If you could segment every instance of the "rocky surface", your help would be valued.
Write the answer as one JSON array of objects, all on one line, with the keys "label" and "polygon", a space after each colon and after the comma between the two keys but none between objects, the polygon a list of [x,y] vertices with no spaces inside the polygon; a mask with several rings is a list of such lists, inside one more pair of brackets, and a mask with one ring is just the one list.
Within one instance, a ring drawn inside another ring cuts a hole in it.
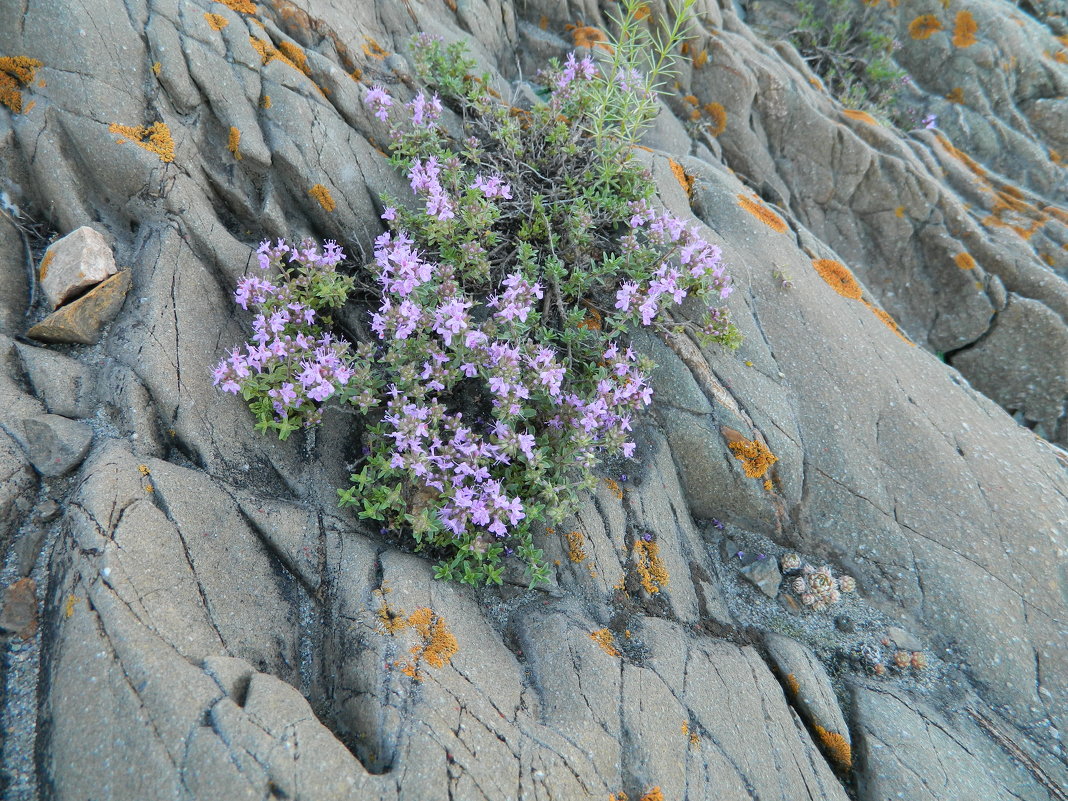
[{"label": "rocky surface", "polygon": [[48,302],[53,309],[106,279],[117,271],[112,251],[102,234],[87,226],[82,226],[49,246],[38,266],[38,280]]},{"label": "rocky surface", "polygon": [[[640,429],[637,461],[612,471],[564,531],[539,534],[554,569],[549,589],[478,590],[431,581],[432,566],[333,506],[354,447],[348,415],[328,414],[319,432],[280,443],[259,437],[241,400],[214,392],[210,368],[248,325],[229,297],[260,236],[330,236],[358,255],[377,233],[378,193],[406,191],[376,146],[387,133],[360,101],[371,81],[407,96],[406,37],[421,29],[464,40],[503,90],[572,46],[570,24],[605,25],[593,0],[556,4],[421,0],[376,4],[91,0],[58,27],[52,3],[0,4],[0,52],[42,61],[18,114],[0,106],[0,187],[27,216],[0,215],[0,584],[30,574],[40,603],[38,631],[4,650],[2,790],[10,799],[407,798],[517,799],[640,796],[658,786],[665,799],[880,799],[902,797],[1063,799],[1068,776],[1062,733],[1068,728],[1068,479],[1065,440],[1066,174],[1049,151],[1065,152],[1067,70],[1052,2],[1031,17],[1002,0],[884,8],[904,44],[900,58],[942,125],[907,135],[844,113],[793,51],[756,27],[762,12],[704,0],[678,90],[646,140],[662,203],[706,226],[703,235],[720,246],[739,287],[729,302],[746,340],[737,354],[639,337],[639,345],[657,361],[655,407]],[[46,220],[59,236],[89,224],[106,235],[123,270],[58,313],[115,284],[87,337],[60,339],[50,355],[16,341],[51,311],[32,291],[25,265],[39,260],[43,241],[23,243],[28,219]],[[805,612],[742,577],[736,551],[759,547],[771,564],[787,549],[857,578],[857,594],[826,612]],[[968,8],[981,23],[976,46],[956,49],[944,31],[920,41],[906,33],[915,14],[953,15]],[[33,468],[44,439],[26,433],[26,419],[47,426],[72,455],[67,476]],[[761,440],[779,458],[766,479],[748,478],[727,437]],[[923,645],[923,667],[892,664],[895,626]],[[692,125],[689,96],[724,113],[722,131]],[[839,293],[846,264],[860,282],[860,300]],[[149,139],[132,129],[159,123],[169,137]],[[689,192],[675,179],[669,157],[694,179]],[[266,57],[264,41],[307,59]],[[449,659],[423,659],[432,641]],[[965,103],[941,99],[960,84]],[[334,203],[308,195],[321,184]]]}]

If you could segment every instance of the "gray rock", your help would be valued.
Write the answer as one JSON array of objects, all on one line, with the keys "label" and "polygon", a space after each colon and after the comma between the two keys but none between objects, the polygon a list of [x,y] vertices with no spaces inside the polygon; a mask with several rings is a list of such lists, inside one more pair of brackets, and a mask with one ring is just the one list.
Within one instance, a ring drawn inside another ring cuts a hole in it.
[{"label": "gray rock", "polygon": [[113,253],[107,242],[99,232],[88,226],[83,226],[51,244],[43,256],[38,269],[39,283],[51,307],[55,309],[71,298],[100,283],[117,271]]},{"label": "gray rock", "polygon": [[29,300],[29,290],[27,276],[26,254],[23,241],[14,223],[5,212],[0,212],[0,333],[12,335],[22,330],[24,326],[26,307]]},{"label": "gray rock", "polygon": [[36,589],[36,583],[31,578],[21,578],[4,589],[0,611],[0,632],[15,634],[23,639],[28,639],[36,633],[38,623]]},{"label": "gray rock", "polygon": [[30,463],[16,441],[0,429],[0,475],[4,476],[0,484],[0,547],[5,551],[10,538],[32,507],[37,484],[36,476]]},{"label": "gray rock", "polygon": [[49,414],[22,420],[22,428],[25,439],[27,455],[36,470],[44,477],[62,476],[76,468],[86,456],[92,443],[93,433],[89,426],[58,415]]},{"label": "gray rock", "polygon": [[889,627],[887,630],[887,635],[892,642],[897,648],[912,651],[919,651],[923,649],[922,643],[914,636],[899,627]]},{"label": "gray rock", "polygon": [[760,559],[759,555],[754,561],[739,568],[740,572],[752,583],[770,598],[774,598],[778,593],[782,575],[775,560],[771,558]]},{"label": "gray rock", "polygon": [[94,414],[96,373],[89,365],[46,349],[18,343],[16,347],[26,374],[37,397],[41,399],[50,413],[72,418],[85,418]]},{"label": "gray rock", "polygon": [[[847,744],[851,743],[851,735],[825,668],[810,649],[795,640],[773,632],[765,632],[764,641],[772,661],[787,690],[787,697],[799,711],[803,719],[814,729],[818,726],[826,732],[842,737]],[[850,767],[841,763],[838,767]]]},{"label": "gray rock", "polygon": [[76,300],[66,305],[29,329],[26,336],[47,343],[96,344],[100,339],[103,327],[117,315],[131,286],[130,271],[124,270],[107,279]]}]

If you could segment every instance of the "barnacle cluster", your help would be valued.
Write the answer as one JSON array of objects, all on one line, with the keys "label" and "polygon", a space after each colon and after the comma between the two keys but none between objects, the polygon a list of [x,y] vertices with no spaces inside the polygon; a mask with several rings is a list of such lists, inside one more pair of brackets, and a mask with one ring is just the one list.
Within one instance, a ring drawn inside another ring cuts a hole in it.
[{"label": "barnacle cluster", "polygon": [[818,568],[803,562],[796,553],[788,553],[781,558],[780,563],[783,573],[797,573],[789,585],[805,606],[815,611],[825,610],[840,600],[842,593],[853,592],[856,587],[855,579],[846,575],[835,577],[829,564]]}]

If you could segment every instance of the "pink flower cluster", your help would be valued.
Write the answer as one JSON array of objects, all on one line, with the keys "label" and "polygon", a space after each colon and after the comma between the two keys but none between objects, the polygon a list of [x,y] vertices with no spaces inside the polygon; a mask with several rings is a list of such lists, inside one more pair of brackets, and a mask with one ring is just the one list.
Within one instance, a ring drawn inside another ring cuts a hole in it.
[{"label": "pink flower cluster", "polygon": [[412,190],[418,195],[426,199],[426,213],[442,222],[455,217],[455,203],[440,183],[441,166],[435,156],[431,156],[424,161],[414,160],[408,174]]},{"label": "pink flower cluster", "polygon": [[665,249],[667,254],[648,282],[629,281],[622,284],[616,294],[615,308],[624,314],[636,315],[644,326],[651,325],[666,297],[679,305],[693,290],[716,290],[720,299],[726,299],[733,290],[721,258],[721,249],[707,242],[679,218],[666,211],[656,211],[644,200],[630,203],[631,217],[629,223],[632,232],[623,238],[622,247],[625,251],[637,251],[643,242]]}]

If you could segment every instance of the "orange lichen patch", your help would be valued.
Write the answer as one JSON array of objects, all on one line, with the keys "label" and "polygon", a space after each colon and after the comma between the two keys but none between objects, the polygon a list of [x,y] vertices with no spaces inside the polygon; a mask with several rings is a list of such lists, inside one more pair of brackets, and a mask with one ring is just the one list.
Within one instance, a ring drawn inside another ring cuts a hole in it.
[{"label": "orange lichen patch", "polygon": [[646,3],[638,7],[635,12],[635,20],[642,20],[648,18],[651,14],[651,10],[648,4]]},{"label": "orange lichen patch", "polygon": [[1052,253],[1047,252],[1041,254],[1041,258],[1046,264],[1050,266],[1054,266],[1055,262],[1055,258]]},{"label": "orange lichen patch", "polygon": [[139,464],[137,468],[140,474],[147,477],[151,472],[147,465],[143,464]]},{"label": "orange lichen patch", "polygon": [[613,478],[605,478],[604,483],[618,500],[622,500],[623,496],[622,488],[619,485]]},{"label": "orange lichen patch", "polygon": [[869,114],[863,111],[851,109],[843,109],[842,114],[848,118],[866,123],[872,125],[879,125],[878,121]]},{"label": "orange lichen patch", "polygon": [[411,614],[403,625],[397,625],[397,631],[410,627],[418,632],[422,642],[408,650],[412,657],[411,661],[394,663],[402,673],[418,681],[423,680],[424,675],[419,668],[421,662],[435,669],[443,668],[459,650],[458,642],[447,626],[445,620],[427,607],[420,607]]},{"label": "orange lichen patch", "polygon": [[711,121],[710,130],[711,135],[717,137],[725,131],[727,124],[727,114],[723,105],[717,102],[712,102],[704,105],[704,111]]},{"label": "orange lichen patch", "polygon": [[981,178],[985,179],[987,175],[986,170],[968,155],[951,144],[943,134],[939,133],[935,135],[939,142],[947,152],[962,162],[972,173]]},{"label": "orange lichen patch", "polygon": [[841,769],[848,770],[852,767],[852,757],[850,745],[841,734],[830,732],[817,724],[815,728],[817,736],[831,758]]},{"label": "orange lichen patch", "polygon": [[1037,220],[1027,227],[1014,225],[1010,224],[1009,227],[1025,240],[1029,240],[1043,224],[1043,220]]},{"label": "orange lichen patch", "polygon": [[647,541],[638,537],[633,548],[636,566],[642,586],[649,594],[657,594],[669,581],[669,575],[662,561],[659,556],[658,545],[655,541]]},{"label": "orange lichen patch", "polygon": [[578,324],[578,328],[594,331],[600,331],[602,327],[603,318],[599,311],[591,306],[588,306],[589,315]]},{"label": "orange lichen patch", "polygon": [[1068,210],[1056,206],[1050,205],[1042,208],[1043,212],[1053,217],[1068,226]]},{"label": "orange lichen patch", "polygon": [[608,797],[608,801],[628,801],[628,795],[623,791],[619,791],[618,793],[612,794]]},{"label": "orange lichen patch", "polygon": [[962,104],[965,102],[964,91],[962,87],[954,87],[945,97],[945,99],[950,102],[957,104]]},{"label": "orange lichen patch", "polygon": [[861,299],[862,289],[849,269],[839,262],[831,259],[819,259],[813,261],[813,266],[822,279],[839,294],[849,299]]},{"label": "orange lichen patch", "polygon": [[571,562],[576,563],[580,563],[587,559],[587,554],[583,548],[584,540],[584,535],[578,531],[571,531],[565,535],[568,542],[568,557]]},{"label": "orange lichen patch", "polygon": [[45,254],[39,266],[39,277],[42,281],[46,276],[49,266],[54,257],[54,252],[50,249]]},{"label": "orange lichen patch", "polygon": [[161,64],[158,60],[151,65],[151,69],[154,74],[158,76],[161,71]]},{"label": "orange lichen patch", "polygon": [[539,20],[539,28],[544,31],[548,29],[549,20],[546,15],[542,15]]},{"label": "orange lichen patch", "polygon": [[694,177],[687,174],[682,166],[673,159],[669,159],[669,163],[672,171],[675,177],[688,196],[691,195],[694,182]]},{"label": "orange lichen patch", "polygon": [[73,595],[68,595],[64,611],[64,617],[68,619],[73,616],[75,605],[77,604],[78,598]]},{"label": "orange lichen patch", "polygon": [[1068,51],[1061,50],[1054,53],[1050,56],[1053,60],[1063,64],[1068,64]]},{"label": "orange lichen patch", "polygon": [[1049,154],[1049,160],[1053,163],[1059,165],[1062,163],[1062,158],[1059,152],[1055,150],[1051,150]]},{"label": "orange lichen patch", "polygon": [[800,684],[796,677],[793,673],[788,673],[784,679],[791,694],[796,697],[800,691]]},{"label": "orange lichen patch", "polygon": [[142,148],[157,155],[161,162],[169,163],[174,161],[174,143],[168,126],[161,121],[148,126],[126,126],[114,123],[109,126],[109,132],[120,136],[116,143],[120,144],[130,141]]},{"label": "orange lichen patch", "polygon": [[271,109],[272,103],[270,95],[264,95],[263,99],[261,104],[264,109]]},{"label": "orange lichen patch", "polygon": [[767,472],[778,460],[764,443],[758,440],[742,440],[734,442],[729,442],[728,446],[736,459],[742,462],[742,466],[746,476],[752,478],[764,478]]},{"label": "orange lichen patch", "polygon": [[238,128],[231,126],[229,130],[228,145],[228,149],[234,156],[236,160],[241,160],[242,156],[239,149],[241,134],[240,130]]},{"label": "orange lichen patch", "polygon": [[683,722],[681,729],[683,734],[688,736],[689,742],[691,746],[695,746],[699,744],[700,738],[696,732],[690,730],[688,722]]},{"label": "orange lichen patch", "polygon": [[738,195],[739,202],[739,206],[754,216],[766,225],[777,232],[782,233],[786,231],[788,226],[785,221],[760,201],[748,197],[743,195]]},{"label": "orange lichen patch", "polygon": [[694,94],[684,95],[683,100],[693,106],[699,105],[699,100]]},{"label": "orange lichen patch", "polygon": [[205,13],[204,17],[208,24],[213,30],[218,31],[223,29],[229,24],[229,20],[224,16],[212,13]]},{"label": "orange lichen patch", "polygon": [[247,14],[255,14],[258,8],[249,0],[216,0],[236,12]]},{"label": "orange lichen patch", "polygon": [[34,79],[36,70],[43,65],[39,60],[23,56],[12,56],[10,57],[0,57],[0,102],[16,114],[29,110],[30,106],[23,108],[23,100],[20,88],[29,85]]},{"label": "orange lichen patch", "polygon": [[960,252],[953,257],[955,263],[960,269],[969,270],[976,268],[976,261],[968,252]]},{"label": "orange lichen patch", "polygon": [[310,76],[311,71],[307,63],[307,58],[305,54],[298,46],[291,42],[283,41],[278,47],[279,52],[283,54],[285,60],[292,66],[298,69],[305,74]]},{"label": "orange lichen patch", "polygon": [[591,48],[598,47],[610,53],[614,53],[614,49],[607,42],[607,38],[603,31],[595,27],[580,24],[576,25],[568,25],[564,28],[572,33],[573,46]]},{"label": "orange lichen patch", "polygon": [[336,204],[328,188],[321,184],[315,184],[307,193],[315,198],[326,212],[332,212],[336,209]]},{"label": "orange lichen patch", "polygon": [[910,345],[915,344],[905,336],[896,322],[889,313],[875,306],[866,300],[861,301],[879,319],[904,342]]},{"label": "orange lichen patch", "polygon": [[899,206],[895,208],[895,216],[899,218],[904,218],[905,214],[905,206]]},{"label": "orange lichen patch", "polygon": [[709,56],[707,50],[703,49],[693,58],[693,65],[695,69],[700,69],[707,64]]},{"label": "orange lichen patch", "polygon": [[372,593],[382,597],[381,605],[375,614],[378,626],[382,632],[394,635],[404,630],[408,627],[409,623],[402,610],[395,610],[388,605],[384,597],[385,593],[389,590],[376,590]]},{"label": "orange lichen patch", "polygon": [[911,38],[918,40],[923,40],[927,39],[935,33],[942,30],[942,25],[938,18],[931,14],[925,14],[917,17],[910,23],[908,28]]},{"label": "orange lichen patch", "polygon": [[770,479],[765,479],[763,483],[763,487],[765,491],[772,492],[774,489],[774,485],[773,481],[769,478]]},{"label": "orange lichen patch", "polygon": [[612,633],[606,627],[589,633],[589,637],[597,643],[606,654],[612,657],[620,657],[621,653],[616,647]]},{"label": "orange lichen patch", "polygon": [[966,10],[959,11],[955,17],[954,30],[954,34],[952,40],[954,46],[960,48],[966,48],[976,43],[977,40],[975,35],[978,30],[978,26],[972,14]]},{"label": "orange lichen patch", "polygon": [[661,790],[659,786],[656,786],[651,789],[640,798],[640,801],[665,801]]},{"label": "orange lichen patch", "polygon": [[446,7],[451,11],[455,13],[457,10],[457,5],[455,0],[444,0]]},{"label": "orange lichen patch", "polygon": [[384,60],[390,53],[380,46],[373,38],[365,36],[365,42],[362,46],[362,52],[368,57],[377,60]]}]

